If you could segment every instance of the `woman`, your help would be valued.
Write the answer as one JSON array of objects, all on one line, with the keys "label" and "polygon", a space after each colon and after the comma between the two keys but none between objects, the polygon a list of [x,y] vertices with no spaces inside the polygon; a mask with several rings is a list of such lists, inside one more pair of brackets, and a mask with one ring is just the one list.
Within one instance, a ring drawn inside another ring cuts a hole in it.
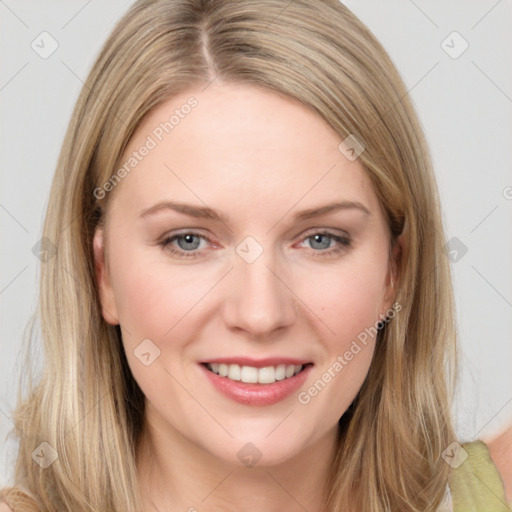
[{"label": "woman", "polygon": [[[456,351],[449,270],[437,191],[426,144],[402,80],[383,48],[358,19],[336,0],[258,1],[143,0],[135,3],[112,32],[92,70],[76,106],[57,168],[43,232],[57,253],[42,267],[40,316],[46,351],[45,373],[17,409],[14,419],[21,439],[16,471],[17,489],[4,490],[4,501],[13,510],[133,511],[218,510],[419,511],[446,510],[449,488],[455,511],[464,498],[475,501],[478,510],[505,510],[503,485],[483,443],[457,444],[449,410]],[[485,481],[467,489],[469,471]],[[484,460],[481,470],[471,463]]]}]

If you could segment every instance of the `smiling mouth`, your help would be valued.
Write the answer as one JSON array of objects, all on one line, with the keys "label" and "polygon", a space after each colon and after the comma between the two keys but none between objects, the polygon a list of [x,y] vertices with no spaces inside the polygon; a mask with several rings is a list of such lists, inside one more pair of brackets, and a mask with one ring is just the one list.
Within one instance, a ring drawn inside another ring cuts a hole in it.
[{"label": "smiling mouth", "polygon": [[287,365],[283,364],[274,366],[259,367],[243,366],[236,364],[210,363],[202,363],[208,370],[217,375],[235,381],[251,384],[271,384],[291,378],[300,373],[308,366],[313,364],[309,363],[302,365]]}]

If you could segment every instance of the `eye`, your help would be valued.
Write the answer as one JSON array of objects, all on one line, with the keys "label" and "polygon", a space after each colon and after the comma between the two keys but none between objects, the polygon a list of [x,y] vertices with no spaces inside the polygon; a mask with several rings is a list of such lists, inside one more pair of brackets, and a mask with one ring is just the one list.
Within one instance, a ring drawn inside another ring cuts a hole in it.
[{"label": "eye", "polygon": [[[165,236],[158,244],[167,251],[179,258],[193,258],[201,256],[205,247],[204,243],[201,247],[201,242],[204,241],[207,245],[212,243],[208,238],[196,232],[190,231],[176,234],[169,236]],[[331,255],[339,254],[351,247],[351,240],[349,236],[336,234],[326,231],[317,231],[305,237],[301,243],[308,242],[315,256],[325,257]]]},{"label": "eye", "polygon": [[309,241],[310,246],[318,256],[326,256],[340,253],[351,247],[351,240],[349,236],[341,235],[325,231],[320,231],[309,235],[305,238],[303,242]]},{"label": "eye", "polygon": [[[211,241],[209,239],[195,232],[185,232],[177,234],[171,236],[167,236],[159,242],[159,245],[178,257],[189,258],[200,256],[202,252],[199,248],[201,240],[209,242]],[[174,241],[177,243],[173,245]]]}]

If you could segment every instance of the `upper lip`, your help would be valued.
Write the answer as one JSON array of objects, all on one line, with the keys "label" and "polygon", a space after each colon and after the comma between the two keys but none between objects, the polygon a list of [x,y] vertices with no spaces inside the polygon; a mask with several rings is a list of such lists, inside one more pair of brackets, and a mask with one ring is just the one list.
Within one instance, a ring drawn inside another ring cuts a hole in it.
[{"label": "upper lip", "polygon": [[305,365],[313,362],[303,359],[284,357],[271,357],[260,359],[255,359],[247,357],[232,357],[222,357],[209,359],[201,362],[203,364],[212,363],[236,364],[243,366],[249,366],[259,368],[271,366],[286,365]]}]

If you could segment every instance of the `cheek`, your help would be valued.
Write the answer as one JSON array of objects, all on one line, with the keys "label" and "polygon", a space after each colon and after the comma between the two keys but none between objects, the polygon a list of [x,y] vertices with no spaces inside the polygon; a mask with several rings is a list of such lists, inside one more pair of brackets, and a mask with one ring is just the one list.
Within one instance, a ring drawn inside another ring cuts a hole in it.
[{"label": "cheek", "polygon": [[[376,260],[370,265],[350,265],[318,275],[311,281],[309,289],[317,291],[309,295],[309,305],[328,329],[322,327],[322,342],[325,352],[316,374],[309,387],[305,388],[298,397],[300,403],[305,405],[311,413],[315,411],[323,415],[326,424],[334,424],[343,415],[358,393],[368,373],[374,352],[377,332],[376,323],[379,319],[379,309],[381,305],[385,275],[382,265]],[[323,283],[321,294],[319,287]],[[315,287],[310,286],[315,283]]]},{"label": "cheek", "polygon": [[361,261],[337,267],[332,267],[316,273],[314,277],[303,283],[304,296],[309,296],[307,303],[329,329],[325,333],[331,332],[331,337],[326,333],[325,340],[339,349],[348,344],[362,332],[374,325],[379,319],[379,314],[383,304],[385,275],[385,269],[381,260],[373,259],[365,263]]},{"label": "cheek", "polygon": [[155,262],[141,254],[138,259],[135,255],[129,262],[125,261],[116,268],[113,279],[120,323],[135,339],[129,343],[136,343],[139,337],[160,340],[186,315],[207,291],[211,285],[209,279],[201,279],[198,275],[198,270],[192,271],[192,267],[178,266],[173,267],[161,262]]},{"label": "cheek", "polygon": [[[156,403],[161,400],[162,388],[166,390],[165,396],[169,399],[178,397],[172,378],[163,371],[163,367],[172,373],[179,370],[185,347],[191,332],[187,314],[194,312],[194,307],[211,285],[207,278],[203,285],[195,272],[195,279],[192,273],[179,268],[171,269],[168,265],[152,262],[148,259],[134,257],[129,262],[125,262],[117,267],[114,281],[116,284],[115,293],[118,306],[119,320],[122,327],[124,348],[132,374],[147,398]],[[149,355],[144,362],[145,353]]]}]

